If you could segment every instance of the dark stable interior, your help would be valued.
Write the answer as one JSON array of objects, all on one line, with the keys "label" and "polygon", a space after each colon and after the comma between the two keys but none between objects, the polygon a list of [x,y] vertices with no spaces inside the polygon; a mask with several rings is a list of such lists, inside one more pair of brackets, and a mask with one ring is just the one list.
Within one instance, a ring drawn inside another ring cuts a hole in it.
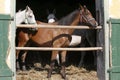
[{"label": "dark stable interior", "polygon": [[82,5],[86,5],[89,10],[90,10],[94,17],[95,17],[95,0],[16,0],[16,11],[18,11],[20,9],[25,9],[26,5],[28,5],[33,11],[37,20],[44,21],[46,21],[47,17],[47,11],[48,9],[51,13],[55,8],[56,12],[56,17],[59,19],[65,16],[73,11],[78,8],[80,4]]},{"label": "dark stable interior", "polygon": [[[16,12],[21,9],[26,9],[24,8],[28,5],[33,11],[35,15],[36,20],[41,20],[39,21],[47,22],[47,11],[48,9],[51,13],[55,8],[56,12],[56,16],[58,19],[58,20],[70,13],[76,9],[78,9],[80,4],[82,5],[86,5],[87,7],[93,15],[94,18],[96,14],[95,13],[95,0],[16,0]],[[29,54],[26,56],[30,56],[26,59],[28,64],[30,64],[36,62],[43,62],[43,64],[48,63],[49,65],[50,59],[50,52],[46,52],[36,51],[36,53],[34,51],[30,51],[30,54]],[[67,61],[68,65],[72,64],[76,66],[77,66],[80,60],[80,51],[69,51],[68,57]],[[86,55],[84,60],[85,64],[89,65],[93,65],[93,54],[88,54]],[[91,52],[89,51],[89,53],[93,53]],[[31,53],[35,53],[36,54],[33,54]],[[86,45],[89,46],[89,45],[90,44]],[[43,58],[45,59],[42,59]]]}]

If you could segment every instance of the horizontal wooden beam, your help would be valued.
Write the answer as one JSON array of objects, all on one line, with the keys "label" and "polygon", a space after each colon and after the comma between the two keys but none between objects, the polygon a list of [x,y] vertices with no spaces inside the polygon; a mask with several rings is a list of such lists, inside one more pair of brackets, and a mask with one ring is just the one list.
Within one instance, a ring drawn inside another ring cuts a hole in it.
[{"label": "horizontal wooden beam", "polygon": [[23,24],[19,24],[21,25],[17,25],[17,27],[22,28],[35,28],[33,27],[40,28],[57,28],[55,29],[59,28],[63,28],[66,29],[64,28],[71,29],[101,29],[103,27],[101,26],[97,26],[96,28],[92,28],[88,26],[72,26],[58,25],[35,25]]},{"label": "horizontal wooden beam", "polygon": [[49,51],[56,50],[63,51],[61,50],[74,51],[89,51],[102,50],[104,48],[100,47],[92,47],[78,48],[59,48],[45,47],[16,47],[16,50],[28,50],[39,51],[37,50],[44,51]]}]

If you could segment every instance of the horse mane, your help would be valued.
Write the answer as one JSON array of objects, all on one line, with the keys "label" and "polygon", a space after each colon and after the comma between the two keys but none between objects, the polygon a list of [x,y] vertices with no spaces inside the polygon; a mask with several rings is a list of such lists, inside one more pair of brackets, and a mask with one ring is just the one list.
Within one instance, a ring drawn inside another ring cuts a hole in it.
[{"label": "horse mane", "polygon": [[17,12],[16,15],[16,24],[21,24],[23,22],[21,16],[22,16],[26,15],[22,13],[25,13],[25,10],[21,10]]},{"label": "horse mane", "polygon": [[76,10],[64,17],[58,21],[57,20],[59,26],[60,25],[70,25],[70,23],[72,23],[74,19],[76,19],[75,15],[76,17],[79,12],[79,10],[77,8]]}]

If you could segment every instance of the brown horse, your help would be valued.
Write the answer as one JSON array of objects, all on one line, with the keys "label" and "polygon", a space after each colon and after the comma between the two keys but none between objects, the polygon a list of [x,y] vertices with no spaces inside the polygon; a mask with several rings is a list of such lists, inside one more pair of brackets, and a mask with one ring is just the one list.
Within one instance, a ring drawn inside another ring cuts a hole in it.
[{"label": "brown horse", "polygon": [[[68,47],[71,39],[71,34],[73,33],[74,29],[49,29],[39,28],[37,33],[29,39],[25,46],[26,47],[31,46],[29,45],[34,44],[40,47],[42,46],[43,47],[54,47],[52,48]],[[72,26],[77,25],[80,23],[86,23],[94,27],[98,26],[97,25],[96,21],[95,20],[90,12],[85,6],[83,7],[81,6],[80,8],[74,11],[67,16],[58,21],[52,24],[57,25],[68,25]],[[65,61],[67,51],[63,50],[65,51],[61,51],[53,50],[52,53],[51,59],[50,68],[48,72],[48,78],[52,77],[51,76],[51,72],[52,73],[56,58],[57,54],[60,53],[61,55],[61,70],[60,72],[63,78],[66,79],[65,68],[65,63],[66,59]],[[27,51],[26,51],[23,53],[24,57],[22,59],[23,64],[25,61],[25,57],[27,53]],[[38,24],[41,24],[41,22],[38,22]],[[23,67],[24,68],[25,68],[24,64]]]}]

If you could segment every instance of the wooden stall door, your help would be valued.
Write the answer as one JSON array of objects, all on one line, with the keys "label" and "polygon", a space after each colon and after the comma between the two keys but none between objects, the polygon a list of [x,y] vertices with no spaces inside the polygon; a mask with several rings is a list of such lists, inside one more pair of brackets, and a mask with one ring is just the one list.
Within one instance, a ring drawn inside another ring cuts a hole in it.
[{"label": "wooden stall door", "polygon": [[109,73],[110,71],[110,80],[120,80],[120,33],[119,35],[120,31],[120,19],[111,19],[110,23],[111,22],[110,30],[111,36],[110,37],[111,51],[111,63]]},{"label": "wooden stall door", "polygon": [[8,32],[9,28],[10,15],[6,15],[0,14],[0,80],[12,80],[13,73],[9,68],[6,63],[6,56],[9,49],[8,50],[9,46],[8,34],[9,30]]}]

